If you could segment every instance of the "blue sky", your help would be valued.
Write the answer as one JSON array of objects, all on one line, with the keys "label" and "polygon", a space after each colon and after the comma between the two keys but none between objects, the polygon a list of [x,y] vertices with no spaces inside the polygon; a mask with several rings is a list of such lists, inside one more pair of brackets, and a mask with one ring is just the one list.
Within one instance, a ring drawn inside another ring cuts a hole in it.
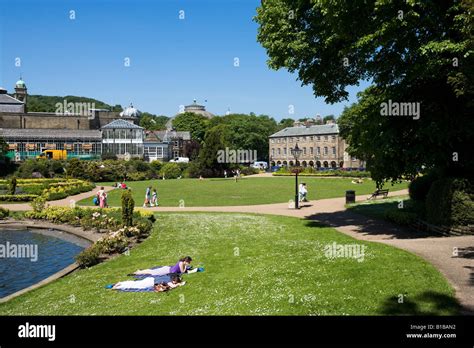
[{"label": "blue sky", "polygon": [[[302,87],[296,76],[284,70],[274,71],[267,67],[265,50],[256,42],[257,25],[252,19],[261,1],[255,0],[45,0],[2,1],[0,3],[0,85],[12,92],[16,80],[22,74],[30,94],[57,95],[75,95],[92,97],[111,104],[127,105],[131,102],[141,110],[158,114],[175,115],[181,105],[191,104],[194,98],[214,114],[223,115],[229,107],[231,112],[267,114],[277,119],[332,114],[339,115],[345,106],[355,101],[355,94],[368,85],[350,88],[351,96],[348,102],[329,105],[321,98],[315,98],[310,86]],[[21,58],[21,67],[14,66],[16,57]],[[70,20],[70,11],[75,11],[75,20]],[[289,105],[294,105],[294,114],[289,114]],[[236,56],[241,66],[233,66]],[[127,58],[131,59],[129,68],[124,63]],[[180,11],[184,11],[184,19],[179,19]]]}]

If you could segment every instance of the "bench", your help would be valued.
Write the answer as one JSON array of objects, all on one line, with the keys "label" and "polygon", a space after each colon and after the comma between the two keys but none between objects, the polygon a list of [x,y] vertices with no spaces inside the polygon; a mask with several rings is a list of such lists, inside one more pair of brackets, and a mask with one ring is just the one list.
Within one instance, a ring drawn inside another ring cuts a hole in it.
[{"label": "bench", "polygon": [[378,196],[384,196],[382,197],[387,198],[389,191],[389,189],[379,189],[381,190],[377,190],[368,198],[369,200],[377,197]]}]

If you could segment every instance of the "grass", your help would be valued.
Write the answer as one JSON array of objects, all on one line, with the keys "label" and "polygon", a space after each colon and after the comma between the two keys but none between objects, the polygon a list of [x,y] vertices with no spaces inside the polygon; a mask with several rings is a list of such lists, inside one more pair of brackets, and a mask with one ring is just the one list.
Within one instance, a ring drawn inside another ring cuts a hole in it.
[{"label": "grass", "polygon": [[[133,192],[133,196],[137,206],[141,206],[144,200],[146,187],[151,186],[157,189],[160,206],[179,206],[181,199],[185,206],[225,206],[266,204],[287,202],[294,198],[294,177],[273,177],[271,178],[245,178],[236,183],[231,179],[207,179],[203,180],[193,179],[140,181],[127,183]],[[338,197],[343,197],[346,190],[355,190],[357,194],[369,194],[375,190],[375,182],[366,179],[363,184],[356,185],[351,183],[352,179],[342,178],[304,178],[301,182],[306,182],[309,192],[307,198],[311,200]],[[120,200],[121,190],[114,190],[108,194],[109,206],[120,206]],[[387,184],[385,187],[395,191],[407,188],[407,182],[393,185]],[[80,205],[93,205],[92,199],[88,198],[79,202]],[[110,185],[113,183],[105,183]]]},{"label": "grass", "polygon": [[[355,240],[330,228],[305,220],[287,217],[221,213],[159,213],[151,236],[131,251],[129,256],[124,255],[88,269],[78,271],[43,287],[0,305],[0,315],[351,315],[418,314],[453,315],[458,313],[458,306],[453,296],[454,291],[440,273],[431,265],[415,255],[386,245]],[[174,263],[181,255],[192,255],[194,266],[203,265],[206,272],[184,275],[187,285],[167,293],[124,293],[105,289],[104,285],[128,279],[127,274],[141,268]],[[362,263],[352,258],[326,258],[323,247],[334,242],[341,244],[359,244],[366,247]],[[405,297],[403,304],[397,300],[402,293]]]},{"label": "grass", "polygon": [[385,212],[389,210],[393,210],[398,208],[400,201],[403,201],[403,207],[410,207],[410,201],[408,195],[404,195],[402,196],[397,196],[391,197],[384,199],[380,199],[370,200],[365,202],[346,205],[346,206],[350,211],[373,218],[385,220]]}]

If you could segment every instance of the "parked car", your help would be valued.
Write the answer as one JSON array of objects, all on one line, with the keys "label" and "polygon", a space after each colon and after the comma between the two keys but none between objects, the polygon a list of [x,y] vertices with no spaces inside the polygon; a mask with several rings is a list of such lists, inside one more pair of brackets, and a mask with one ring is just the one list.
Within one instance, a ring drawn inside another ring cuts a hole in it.
[{"label": "parked car", "polygon": [[266,170],[268,167],[268,163],[264,161],[256,161],[250,166],[253,168],[262,170]]}]

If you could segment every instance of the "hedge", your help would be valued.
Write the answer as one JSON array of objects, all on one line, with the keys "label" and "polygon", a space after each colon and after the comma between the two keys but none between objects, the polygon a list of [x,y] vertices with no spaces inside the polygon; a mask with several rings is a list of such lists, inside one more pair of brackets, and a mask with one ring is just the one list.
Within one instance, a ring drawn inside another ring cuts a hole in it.
[{"label": "hedge", "polygon": [[426,217],[428,222],[435,225],[446,226],[465,226],[474,224],[474,196],[473,183],[466,179],[452,178],[443,178],[433,182],[426,198]]}]

